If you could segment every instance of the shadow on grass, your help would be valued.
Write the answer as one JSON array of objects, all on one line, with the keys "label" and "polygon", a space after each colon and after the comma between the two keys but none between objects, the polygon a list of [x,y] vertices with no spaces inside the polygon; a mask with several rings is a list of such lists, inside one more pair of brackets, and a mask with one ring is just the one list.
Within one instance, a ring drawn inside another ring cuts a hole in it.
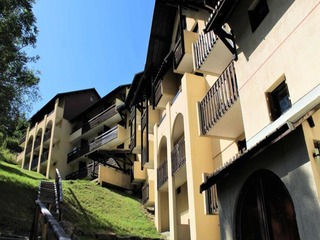
[{"label": "shadow on grass", "polygon": [[0,181],[0,219],[0,232],[5,233],[10,233],[15,234],[24,235],[28,236],[31,228],[35,206],[35,201],[37,194],[36,188],[29,187],[23,184],[18,184],[11,182],[4,182]]}]

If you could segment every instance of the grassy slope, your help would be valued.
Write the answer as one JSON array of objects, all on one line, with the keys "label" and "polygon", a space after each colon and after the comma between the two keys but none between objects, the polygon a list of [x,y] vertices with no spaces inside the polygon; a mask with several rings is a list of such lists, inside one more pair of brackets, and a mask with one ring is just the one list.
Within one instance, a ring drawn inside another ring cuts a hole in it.
[{"label": "grassy slope", "polygon": [[[138,200],[128,196],[97,186],[90,182],[82,181],[63,181],[64,205],[64,219],[69,227],[71,225],[77,235],[93,235],[93,233],[105,233],[112,232],[120,236],[132,236],[156,238],[161,236],[156,231],[153,223],[147,216]],[[0,161],[0,232],[13,232],[17,234],[27,233],[31,227],[32,219],[34,208],[34,201],[36,197],[39,180],[44,178],[42,175],[20,169],[20,167]]]}]

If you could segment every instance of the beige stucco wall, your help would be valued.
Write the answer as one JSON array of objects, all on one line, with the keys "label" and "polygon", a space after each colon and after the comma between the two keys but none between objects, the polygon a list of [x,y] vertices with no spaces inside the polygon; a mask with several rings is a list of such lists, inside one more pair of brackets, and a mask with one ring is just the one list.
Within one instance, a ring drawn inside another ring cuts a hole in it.
[{"label": "beige stucco wall", "polygon": [[247,140],[249,140],[256,134],[271,123],[265,93],[273,88],[280,83],[281,76],[285,75],[286,80],[289,90],[291,101],[293,105],[310,91],[319,85],[319,79],[314,76],[319,76],[320,72],[319,63],[319,57],[315,48],[320,42],[320,30],[317,26],[320,20],[320,7],[319,2],[315,0],[307,1],[293,1],[288,0],[283,2],[275,1],[268,1],[269,13],[254,33],[251,32],[250,24],[248,18],[243,17],[246,13],[251,1],[243,1],[230,20],[230,24],[236,36],[236,41],[238,48],[239,59],[236,63],[236,70],[240,92],[240,96],[245,130]]},{"label": "beige stucco wall", "polygon": [[130,183],[130,175],[124,174],[120,171],[118,171],[112,168],[99,165],[99,175],[98,180],[100,184],[105,183],[111,184],[122,188],[128,189],[132,189],[132,185]]}]

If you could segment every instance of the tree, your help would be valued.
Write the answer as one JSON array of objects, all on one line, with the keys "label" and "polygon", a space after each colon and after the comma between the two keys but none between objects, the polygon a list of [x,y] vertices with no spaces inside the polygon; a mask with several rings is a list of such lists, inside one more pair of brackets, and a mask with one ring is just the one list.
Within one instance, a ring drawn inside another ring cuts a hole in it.
[{"label": "tree", "polygon": [[31,103],[39,97],[39,93],[38,84],[40,80],[38,71],[31,69],[29,64],[38,60],[39,56],[28,56],[25,50],[29,47],[35,48],[36,39],[38,32],[36,25],[36,19],[32,11],[34,0],[1,0],[0,3],[0,102],[0,132],[3,132],[5,136],[12,134],[15,130],[18,123],[23,114],[31,109]]}]

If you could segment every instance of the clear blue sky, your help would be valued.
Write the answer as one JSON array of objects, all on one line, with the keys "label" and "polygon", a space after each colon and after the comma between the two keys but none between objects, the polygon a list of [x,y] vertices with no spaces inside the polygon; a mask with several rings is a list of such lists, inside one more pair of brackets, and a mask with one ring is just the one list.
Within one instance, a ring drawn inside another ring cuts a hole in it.
[{"label": "clear blue sky", "polygon": [[30,53],[40,55],[40,60],[31,67],[41,72],[39,88],[42,99],[33,104],[33,111],[26,117],[30,117],[58,93],[72,91],[94,87],[102,97],[119,85],[131,83],[134,74],[144,69],[149,38],[154,5],[154,0],[47,0],[38,0],[34,6],[34,13],[37,19],[37,24],[39,31],[36,49]]}]

